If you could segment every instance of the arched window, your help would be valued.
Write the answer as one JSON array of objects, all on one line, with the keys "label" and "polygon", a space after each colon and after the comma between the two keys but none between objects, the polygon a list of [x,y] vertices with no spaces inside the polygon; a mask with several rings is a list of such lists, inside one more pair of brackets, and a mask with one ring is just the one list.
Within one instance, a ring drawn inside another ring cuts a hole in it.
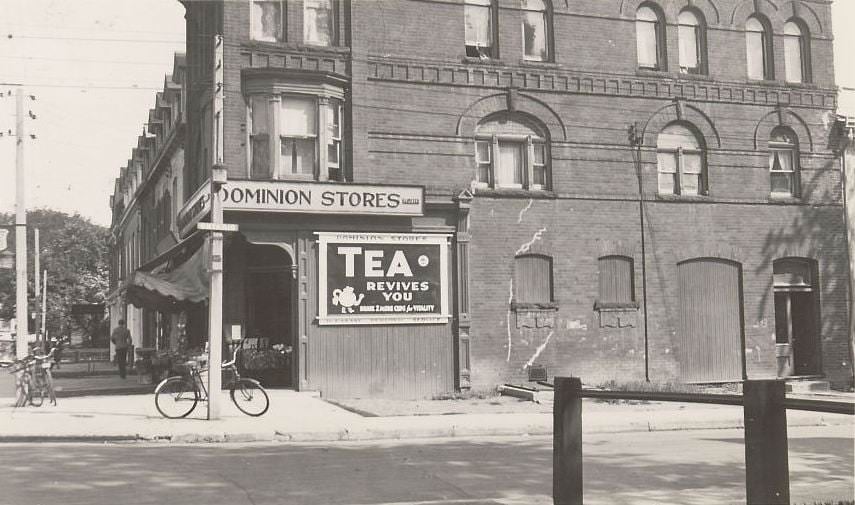
[{"label": "arched window", "polygon": [[551,18],[548,6],[544,0],[521,0],[521,6],[523,13],[522,31],[524,55],[524,60],[535,61],[551,61],[550,41],[551,33]]},{"label": "arched window", "polygon": [[480,58],[497,58],[498,54],[495,41],[496,29],[493,0],[464,0],[464,23],[466,56]]},{"label": "arched window", "polygon": [[549,145],[547,136],[533,122],[518,114],[502,113],[489,118],[476,128],[476,157],[477,171],[476,178],[477,184],[483,187],[506,188],[522,188],[536,190],[547,189],[549,185]]},{"label": "arched window", "polygon": [[663,194],[697,195],[706,193],[706,184],[704,150],[703,144],[695,133],[685,125],[678,123],[673,123],[663,129],[657,139],[658,191]]},{"label": "arched window", "polygon": [[705,26],[702,19],[694,12],[690,10],[685,10],[679,14],[678,21],[679,60],[680,70],[682,73],[701,74],[706,72]]},{"label": "arched window", "polygon": [[788,127],[777,127],[772,132],[769,143],[769,162],[771,189],[772,195],[797,196],[799,187],[798,174],[799,157],[797,137]]},{"label": "arched window", "polygon": [[549,303],[553,301],[552,258],[548,256],[535,254],[528,254],[515,257],[514,272],[514,303]]},{"label": "arched window", "polygon": [[771,32],[768,28],[768,23],[756,16],[753,16],[747,20],[745,27],[746,31],[746,43],[748,75],[749,79],[762,80],[769,80],[773,79]]},{"label": "arched window", "polygon": [[647,4],[637,9],[636,20],[637,53],[639,68],[655,70],[665,70],[665,38],[664,24],[660,15],[655,9]]},{"label": "arched window", "polygon": [[798,22],[791,20],[784,25],[784,45],[785,61],[786,81],[797,83],[810,81],[809,74],[809,38],[807,35],[807,30],[802,28]]}]

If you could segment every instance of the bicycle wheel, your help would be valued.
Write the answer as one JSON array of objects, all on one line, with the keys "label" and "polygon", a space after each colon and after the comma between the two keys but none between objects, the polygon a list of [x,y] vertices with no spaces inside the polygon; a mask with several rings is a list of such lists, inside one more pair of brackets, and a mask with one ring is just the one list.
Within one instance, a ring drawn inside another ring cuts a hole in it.
[{"label": "bicycle wheel", "polygon": [[41,407],[44,401],[45,389],[45,384],[43,376],[39,371],[35,371],[31,376],[28,399],[30,404],[35,407]]},{"label": "bicycle wheel", "polygon": [[257,381],[249,379],[241,379],[233,384],[230,390],[230,396],[233,402],[241,412],[254,417],[263,415],[269,409],[269,400],[266,391]]},{"label": "bicycle wheel", "polygon": [[45,389],[51,402],[54,406],[57,405],[57,400],[53,382],[52,374],[50,369],[45,369]]},{"label": "bicycle wheel", "polygon": [[159,384],[155,392],[155,402],[157,410],[165,417],[173,419],[186,417],[193,411],[199,400],[199,393],[192,380],[184,377],[177,376],[168,378]]},{"label": "bicycle wheel", "polygon": [[30,399],[32,385],[30,376],[28,371],[24,370],[20,374],[16,379],[16,400],[15,407],[21,407],[26,406]]}]

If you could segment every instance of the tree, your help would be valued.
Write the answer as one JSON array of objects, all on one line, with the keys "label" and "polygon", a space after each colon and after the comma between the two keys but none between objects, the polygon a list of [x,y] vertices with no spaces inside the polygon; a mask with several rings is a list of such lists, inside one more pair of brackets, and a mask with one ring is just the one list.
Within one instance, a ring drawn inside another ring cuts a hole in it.
[{"label": "tree", "polygon": [[[82,303],[105,303],[109,285],[109,229],[95,224],[88,219],[77,214],[73,215],[47,209],[38,209],[27,212],[28,234],[28,275],[29,313],[39,312],[42,300],[34,300],[34,234],[32,230],[37,227],[40,231],[41,269],[48,272],[47,308],[46,327],[50,335],[58,335],[69,330],[75,320],[71,314],[71,305]],[[16,296],[16,279],[14,270],[0,270],[0,318],[15,318]],[[0,225],[14,225],[14,215],[0,213]],[[9,249],[13,251],[15,235],[13,231],[9,236]]]}]

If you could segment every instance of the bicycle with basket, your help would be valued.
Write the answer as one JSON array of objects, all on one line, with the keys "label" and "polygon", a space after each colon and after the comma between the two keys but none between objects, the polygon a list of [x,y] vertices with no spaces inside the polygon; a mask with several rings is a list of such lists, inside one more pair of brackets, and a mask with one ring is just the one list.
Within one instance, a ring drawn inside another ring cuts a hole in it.
[{"label": "bicycle with basket", "polygon": [[[155,404],[158,411],[163,417],[174,419],[186,417],[193,411],[199,402],[208,401],[208,392],[201,373],[207,372],[209,368],[200,366],[200,359],[192,359],[182,363],[182,374],[169,377],[160,382],[155,390]],[[222,370],[230,372],[227,384],[230,398],[237,408],[246,415],[257,417],[263,415],[269,409],[269,399],[266,391],[256,379],[241,377],[236,364],[240,348],[233,351],[232,360],[222,363]]]}]

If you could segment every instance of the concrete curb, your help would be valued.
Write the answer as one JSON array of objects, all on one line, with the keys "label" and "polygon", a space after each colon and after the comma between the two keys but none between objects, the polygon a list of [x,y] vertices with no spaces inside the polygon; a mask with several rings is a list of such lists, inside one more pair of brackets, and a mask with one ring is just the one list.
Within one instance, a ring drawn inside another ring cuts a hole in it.
[{"label": "concrete curb", "polygon": [[[0,444],[7,443],[147,443],[158,442],[182,444],[205,444],[271,442],[299,442],[303,443],[322,442],[400,440],[472,437],[511,436],[552,436],[552,426],[532,424],[526,426],[474,427],[462,425],[429,428],[419,427],[404,427],[392,429],[365,428],[318,431],[285,431],[279,430],[248,432],[200,432],[112,435],[87,434],[73,435],[0,435]],[[682,424],[665,422],[656,424],[645,422],[619,423],[608,425],[602,424],[583,430],[587,435],[630,432],[743,429],[742,419],[729,419],[710,422]],[[830,426],[852,424],[853,420],[847,416],[830,417],[818,415],[808,419],[799,419],[787,424],[791,427]]]}]

